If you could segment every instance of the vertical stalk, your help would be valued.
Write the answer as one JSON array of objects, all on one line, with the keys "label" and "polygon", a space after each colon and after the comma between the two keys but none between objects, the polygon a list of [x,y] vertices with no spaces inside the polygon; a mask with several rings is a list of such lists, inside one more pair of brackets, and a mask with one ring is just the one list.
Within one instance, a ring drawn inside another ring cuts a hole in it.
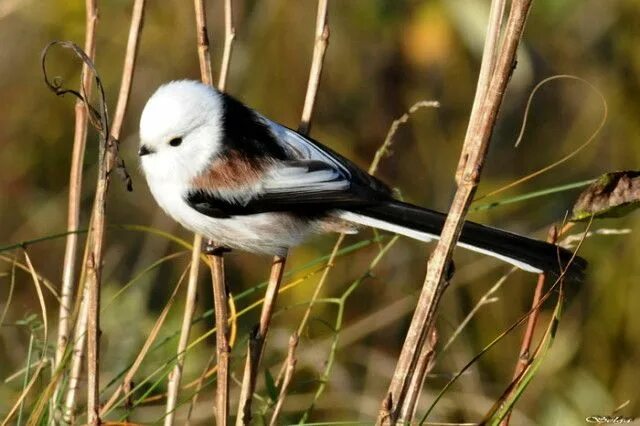
[{"label": "vertical stalk", "polygon": [[212,264],[211,268],[216,326],[216,349],[218,370],[217,374],[216,411],[215,409],[217,424],[223,426],[227,425],[229,414],[229,367],[230,347],[228,337],[228,298],[225,286],[224,265],[223,255],[211,255]]},{"label": "vertical stalk", "polygon": [[167,393],[166,414],[164,421],[164,426],[171,426],[174,422],[180,383],[192,321],[196,305],[196,301],[197,279],[199,271],[200,255],[202,239],[198,236],[194,240],[191,262],[191,266],[188,281],[186,300],[177,351],[177,356],[176,363],[169,377]]},{"label": "vertical stalk", "polygon": [[[513,66],[517,49],[531,4],[533,0],[513,0],[505,31],[504,41],[493,72],[486,90],[481,91],[484,95],[476,119],[470,121],[458,166],[458,187],[453,200],[439,241],[429,260],[427,272],[419,300],[402,349],[389,389],[383,400],[377,424],[394,424],[399,420],[400,410],[406,398],[412,398],[407,393],[413,378],[420,353],[433,326],[440,299],[446,288],[446,271],[470,204],[478,184],[492,133]],[[496,25],[493,31],[499,31],[500,25]]]},{"label": "vertical stalk", "polygon": [[[66,237],[65,252],[64,256],[58,326],[58,333],[53,370],[58,368],[63,357],[69,340],[74,287],[79,235],[75,232],[79,227],[80,202],[82,183],[82,168],[86,144],[88,118],[86,108],[79,99],[75,104],[75,114],[74,137],[69,182],[69,196],[67,212],[67,229],[70,233]],[[95,36],[98,17],[97,0],[86,0],[85,4],[86,12],[86,23],[84,51],[92,61],[95,60]],[[86,95],[90,97],[91,89],[91,73],[87,64],[83,63],[81,74],[81,92],[84,87]],[[52,400],[54,404],[58,399],[63,381],[59,380],[53,394]]]},{"label": "vertical stalk", "polygon": [[[243,378],[236,425],[248,425],[251,419],[251,411],[252,397],[256,384],[259,366],[266,342],[266,338],[281,282],[287,255],[282,256],[274,256],[272,267],[257,331],[250,339]],[[315,30],[315,40],[311,66],[300,124],[297,131],[302,134],[308,134],[312,118],[329,37],[328,12],[328,0],[319,0],[318,5]],[[282,374],[289,368],[292,376],[295,364],[286,363],[283,367]],[[292,348],[295,351],[297,345]],[[316,293],[320,292],[318,287]]]}]

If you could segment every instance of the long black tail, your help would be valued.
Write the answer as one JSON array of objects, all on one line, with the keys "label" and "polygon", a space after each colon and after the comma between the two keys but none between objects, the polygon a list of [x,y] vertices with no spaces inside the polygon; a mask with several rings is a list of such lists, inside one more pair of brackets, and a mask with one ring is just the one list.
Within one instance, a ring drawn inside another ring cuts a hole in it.
[{"label": "long black tail", "polygon": [[[583,258],[576,256],[570,251],[549,243],[532,239],[502,230],[467,221],[464,224],[459,241],[460,246],[498,258],[530,272],[546,272],[558,276],[564,271],[567,279],[574,281],[582,281],[587,264]],[[341,214],[344,219],[365,225],[386,230],[424,241],[439,238],[446,218],[445,214],[394,200],[374,206],[353,209]]]}]

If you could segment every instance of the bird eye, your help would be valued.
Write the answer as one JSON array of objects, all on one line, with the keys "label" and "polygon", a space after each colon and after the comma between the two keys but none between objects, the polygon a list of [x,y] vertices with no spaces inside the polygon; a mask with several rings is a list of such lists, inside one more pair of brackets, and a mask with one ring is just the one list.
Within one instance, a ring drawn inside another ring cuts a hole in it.
[{"label": "bird eye", "polygon": [[174,138],[169,141],[169,145],[175,147],[179,146],[182,142],[182,138],[181,137],[177,137],[175,138]]}]

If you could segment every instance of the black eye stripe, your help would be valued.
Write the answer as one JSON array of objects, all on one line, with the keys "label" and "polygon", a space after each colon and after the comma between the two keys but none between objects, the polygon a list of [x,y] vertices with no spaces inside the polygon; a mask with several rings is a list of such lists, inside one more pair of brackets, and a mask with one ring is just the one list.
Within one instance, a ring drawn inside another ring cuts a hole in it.
[{"label": "black eye stripe", "polygon": [[182,142],[182,138],[181,137],[177,137],[175,138],[174,138],[169,141],[169,145],[175,147],[179,146]]}]

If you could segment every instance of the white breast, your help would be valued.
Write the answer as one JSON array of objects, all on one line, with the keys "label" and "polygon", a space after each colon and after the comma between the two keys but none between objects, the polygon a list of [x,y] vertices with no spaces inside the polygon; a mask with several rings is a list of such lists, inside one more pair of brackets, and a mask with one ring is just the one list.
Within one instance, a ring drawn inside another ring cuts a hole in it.
[{"label": "white breast", "polygon": [[227,247],[236,248],[246,251],[270,254],[283,254],[285,249],[299,244],[311,233],[318,230],[318,224],[299,219],[285,213],[265,213],[227,218],[213,218],[200,213],[187,204],[182,195],[186,193],[185,188],[173,182],[159,181],[148,179],[150,189],[154,197],[162,209],[175,220],[188,229]]}]

